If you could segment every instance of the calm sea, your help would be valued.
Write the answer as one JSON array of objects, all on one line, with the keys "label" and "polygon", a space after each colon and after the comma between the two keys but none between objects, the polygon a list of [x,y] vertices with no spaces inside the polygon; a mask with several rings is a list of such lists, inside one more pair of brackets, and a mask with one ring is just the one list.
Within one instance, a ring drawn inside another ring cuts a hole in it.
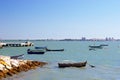
[{"label": "calm sea", "polygon": [[[45,67],[34,69],[36,70],[31,70],[27,72],[22,72],[18,74],[3,80],[120,80],[120,41],[95,41],[97,42],[89,41],[32,41],[34,44],[34,46],[30,47],[8,47],[1,49],[0,50],[0,54],[3,55],[9,56],[21,54],[25,54],[24,57],[24,59],[28,59],[32,60],[43,61],[48,62],[48,65],[44,66]],[[64,48],[66,50],[62,52],[46,52],[45,54],[41,55],[28,55],[27,53],[27,49],[29,48],[33,48],[36,46],[41,46],[39,47],[46,46],[50,49],[60,49]],[[72,62],[77,62],[86,61],[87,59],[88,63],[86,67],[84,68],[73,68],[75,67],[66,68],[60,69],[62,68],[58,68],[58,62],[67,62],[65,61]],[[93,44],[97,45],[104,44],[108,44],[108,46],[106,46],[102,49],[93,50],[89,50],[89,45],[93,45]],[[90,67],[89,64],[92,65],[96,66],[93,68]],[[20,40],[19,42],[21,42]]]}]

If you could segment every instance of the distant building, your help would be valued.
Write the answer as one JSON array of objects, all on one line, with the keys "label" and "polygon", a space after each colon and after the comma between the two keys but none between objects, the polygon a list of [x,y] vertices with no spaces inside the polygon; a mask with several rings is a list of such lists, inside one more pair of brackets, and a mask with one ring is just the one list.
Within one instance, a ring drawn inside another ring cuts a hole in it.
[{"label": "distant building", "polygon": [[111,41],[116,40],[112,37],[106,37],[105,40],[107,41]]},{"label": "distant building", "polygon": [[86,37],[82,37],[81,40],[84,41],[86,40]]}]

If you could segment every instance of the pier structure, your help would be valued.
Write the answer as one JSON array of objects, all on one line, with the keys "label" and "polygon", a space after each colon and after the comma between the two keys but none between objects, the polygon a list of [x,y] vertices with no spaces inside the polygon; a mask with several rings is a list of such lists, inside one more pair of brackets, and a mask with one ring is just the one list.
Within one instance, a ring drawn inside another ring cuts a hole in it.
[{"label": "pier structure", "polygon": [[0,48],[2,48],[2,45],[0,43]]},{"label": "pier structure", "polygon": [[17,43],[13,42],[9,43],[0,43],[0,47],[22,47],[33,46],[33,43],[28,41],[27,42],[21,43]]},{"label": "pier structure", "polygon": [[6,43],[4,43],[0,42],[0,48],[3,48],[3,45],[6,45]]}]

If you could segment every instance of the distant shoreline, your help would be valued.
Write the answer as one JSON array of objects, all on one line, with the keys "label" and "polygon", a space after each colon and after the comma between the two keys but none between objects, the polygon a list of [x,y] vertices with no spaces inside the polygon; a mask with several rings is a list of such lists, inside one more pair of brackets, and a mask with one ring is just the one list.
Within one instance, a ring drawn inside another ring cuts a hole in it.
[{"label": "distant shoreline", "polygon": [[0,40],[0,42],[5,41],[120,41],[120,39],[112,39],[108,40],[104,39],[84,39],[86,40],[80,39],[28,39],[30,40],[26,39],[2,39],[4,40]]}]

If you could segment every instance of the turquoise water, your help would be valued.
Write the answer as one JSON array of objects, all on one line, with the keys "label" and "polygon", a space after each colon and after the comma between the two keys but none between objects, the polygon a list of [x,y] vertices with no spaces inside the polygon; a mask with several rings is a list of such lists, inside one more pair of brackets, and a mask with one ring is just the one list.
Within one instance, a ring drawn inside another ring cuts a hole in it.
[{"label": "turquoise water", "polygon": [[[120,41],[100,41],[96,42],[90,41],[31,41],[35,44],[34,45],[33,47],[8,47],[1,49],[0,50],[0,54],[3,55],[9,56],[21,54],[25,54],[24,57],[24,59],[26,59],[42,61],[48,62],[48,65],[47,65],[42,68],[38,68],[34,70],[31,70],[27,72],[22,72],[17,75],[15,75],[3,80],[120,80]],[[47,46],[47,48],[52,49],[59,49],[63,48],[66,50],[62,52],[47,52],[43,55],[28,55],[27,53],[27,49],[29,48],[33,48],[36,46]],[[58,68],[58,62],[62,62],[66,61],[71,62],[77,62],[86,61],[87,59],[88,63],[86,67],[84,68],[73,68],[75,67],[66,68],[62,69]],[[93,50],[89,51],[89,45],[93,45],[94,44],[98,45],[101,44],[108,44],[108,46],[106,46],[102,49]],[[96,68],[91,68],[88,64],[96,66],[94,67]]]}]

